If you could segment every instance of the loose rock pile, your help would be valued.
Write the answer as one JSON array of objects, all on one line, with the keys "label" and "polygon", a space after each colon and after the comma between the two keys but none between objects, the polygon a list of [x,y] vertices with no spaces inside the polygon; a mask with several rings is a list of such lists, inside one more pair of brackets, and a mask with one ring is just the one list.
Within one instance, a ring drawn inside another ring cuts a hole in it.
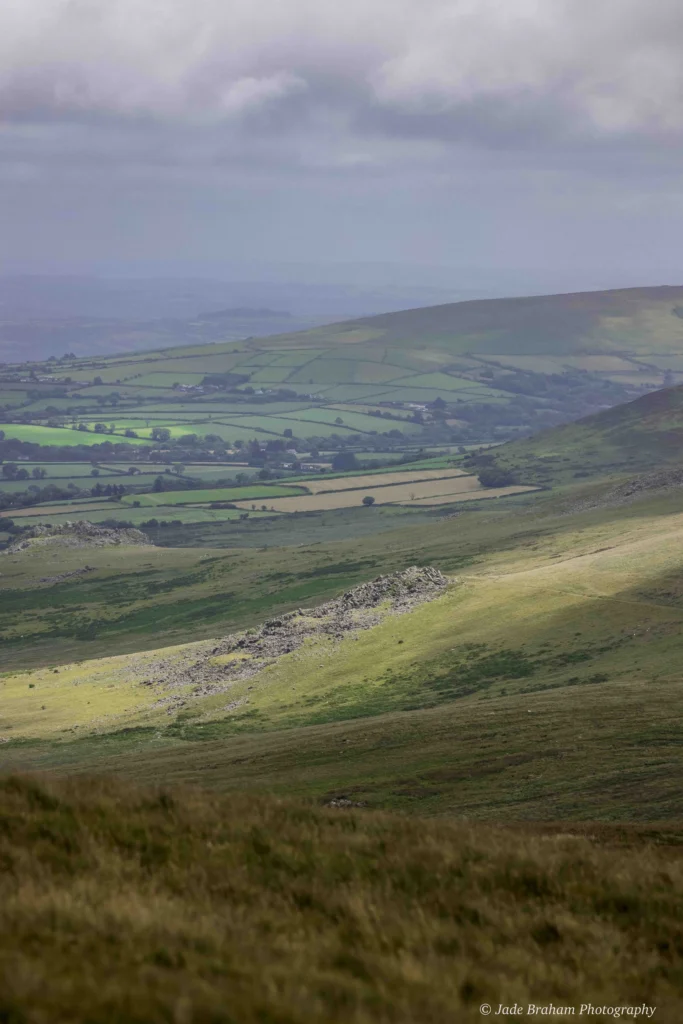
[{"label": "loose rock pile", "polygon": [[[312,609],[300,609],[267,621],[259,628],[228,636],[217,643],[194,647],[183,657],[155,662],[145,661],[141,683],[166,690],[193,683],[192,696],[205,696],[225,692],[233,682],[251,677],[283,656],[299,649],[307,638],[317,635],[337,642],[355,632],[369,629],[380,622],[386,614],[402,614],[421,603],[437,598],[448,585],[448,578],[438,570],[430,567],[412,567],[407,570],[380,577],[346,592],[339,598]],[[161,696],[158,705],[168,705],[169,715],[186,703],[187,691],[183,698],[176,696]]]},{"label": "loose rock pile", "polygon": [[406,570],[381,577],[346,592],[339,600],[322,608],[338,606],[342,609],[364,608],[375,607],[389,598],[394,604],[403,604],[426,599],[445,588],[448,582],[443,573],[432,567],[413,567]]},{"label": "loose rock pile", "polygon": [[146,535],[137,529],[129,528],[122,529],[97,526],[87,521],[68,521],[57,526],[35,525],[27,534],[23,534],[21,539],[6,549],[5,554],[12,554],[32,547],[55,544],[71,548],[98,547],[121,545],[146,545],[150,543]]}]

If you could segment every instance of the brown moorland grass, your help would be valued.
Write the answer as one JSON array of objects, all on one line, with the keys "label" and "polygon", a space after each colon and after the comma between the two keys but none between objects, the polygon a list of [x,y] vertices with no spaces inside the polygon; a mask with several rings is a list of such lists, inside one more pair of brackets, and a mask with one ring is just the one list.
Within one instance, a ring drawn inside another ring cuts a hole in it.
[{"label": "brown moorland grass", "polygon": [[656,1007],[656,1021],[677,1022],[683,1010],[683,872],[681,827],[553,826],[497,827],[316,806],[243,793],[222,797],[191,790],[138,789],[109,779],[49,780],[13,776],[0,781],[0,1020],[14,1024],[78,1024],[84,1022],[254,1024],[356,1024],[479,1021],[481,1004],[572,1006],[578,1017],[581,1005]]}]

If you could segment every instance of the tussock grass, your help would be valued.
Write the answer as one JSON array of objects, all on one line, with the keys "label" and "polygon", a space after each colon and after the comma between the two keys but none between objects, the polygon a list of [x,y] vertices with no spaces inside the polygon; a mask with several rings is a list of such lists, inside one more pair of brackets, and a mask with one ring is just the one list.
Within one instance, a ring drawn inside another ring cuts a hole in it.
[{"label": "tussock grass", "polygon": [[58,1024],[62,1022],[221,1022],[263,1024],[477,1021],[480,1003],[522,1003],[656,1005],[658,1021],[681,1019],[683,876],[680,829],[576,828],[546,826],[499,828],[449,821],[427,821],[358,810],[340,810],[246,795],[219,797],[190,790],[137,789],[106,779],[54,781],[14,776],[0,782],[0,1019],[15,1024]]}]

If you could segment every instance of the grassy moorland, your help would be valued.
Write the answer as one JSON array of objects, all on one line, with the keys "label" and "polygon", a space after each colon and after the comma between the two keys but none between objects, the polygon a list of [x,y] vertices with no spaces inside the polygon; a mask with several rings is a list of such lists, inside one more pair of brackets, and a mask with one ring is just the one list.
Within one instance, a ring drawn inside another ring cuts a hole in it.
[{"label": "grassy moorland", "polygon": [[[30,581],[30,555],[14,569],[23,574],[10,599],[15,609],[25,594],[22,628],[34,630],[29,660],[21,644],[5,646],[11,660],[37,667],[1,677],[3,758],[8,768],[122,772],[141,779],[199,783],[225,789],[245,787],[320,797],[350,790],[372,805],[491,818],[675,818],[682,813],[678,672],[683,621],[679,593],[683,508],[679,493],[667,494],[618,507],[566,513],[567,497],[542,496],[512,512],[465,514],[421,530],[415,527],[320,549],[214,552],[188,572],[195,551],[140,548],[137,572],[159,573],[166,557],[186,560],[176,589],[151,586],[137,610],[119,568],[131,555],[121,548],[100,571],[115,571],[109,588],[96,580],[58,584],[78,601],[101,588],[99,617],[91,635],[40,640],[45,612]],[[219,673],[220,657],[211,662],[212,643],[182,644],[190,636],[219,636],[292,607],[311,605],[361,579],[417,562],[433,564],[450,573],[452,583],[443,597],[401,615],[387,615],[371,629],[340,638],[322,636],[211,693],[196,689],[187,670],[200,659]],[[116,590],[125,607],[123,616],[106,608],[105,595]],[[223,592],[227,573],[243,597],[226,601]],[[158,649],[162,628],[175,648]],[[117,656],[91,662],[81,658],[107,652]],[[184,616],[178,615],[178,593],[184,593]],[[195,606],[203,610],[198,624],[189,614]],[[136,575],[128,586],[142,586]]]},{"label": "grassy moorland", "polygon": [[[252,512],[248,521],[222,521],[146,529],[156,546],[75,549],[57,545],[50,549],[48,561],[40,548],[0,556],[0,641],[4,667],[55,664],[201,639],[246,626],[303,604],[315,604],[373,576],[416,564],[434,564],[449,573],[536,537],[560,535],[569,522],[557,512],[565,499],[543,494],[411,510],[389,504],[365,509],[359,499],[353,508],[283,516]],[[61,576],[89,565],[88,574],[47,584],[40,580]],[[234,518],[239,512],[206,509],[206,515]],[[586,513],[588,523],[605,517],[599,511]],[[84,514],[90,519],[111,514],[105,511]],[[152,508],[133,510],[148,519]],[[663,507],[677,510],[675,496]],[[631,513],[626,507],[618,515],[628,518]],[[175,508],[168,516],[181,517],[181,511]]]},{"label": "grassy moorland", "polygon": [[334,809],[242,795],[219,798],[197,791],[134,788],[100,780],[61,782],[12,777],[0,781],[0,856],[4,867],[0,891],[0,1012],[6,1021],[124,1021],[131,1022],[210,1021],[220,1024],[351,1022],[359,1024],[481,1020],[480,1005],[553,1005],[563,1007],[656,1006],[656,1020],[673,1021],[680,1017],[680,923],[683,907],[679,830],[662,827],[636,828],[494,827]]},{"label": "grassy moorland", "polygon": [[[169,404],[255,403],[239,420],[259,423],[257,389],[276,406],[259,422],[269,432],[277,420],[365,431],[364,417],[410,419],[418,434],[444,442],[432,460],[413,447],[408,465],[330,473],[331,454],[392,446],[381,432],[354,445],[340,434],[307,438],[326,472],[256,467],[302,452],[293,427],[268,449],[252,441],[240,479],[235,471],[243,445],[227,450],[228,410],[202,432],[184,408],[182,427],[159,408],[158,438],[126,451],[109,439],[90,461],[83,446],[64,447],[64,458],[25,462],[40,491],[43,466],[73,486],[17,509],[17,520],[78,514],[144,522],[149,544],[74,545],[37,539],[0,555],[0,925],[0,1009],[0,1020],[21,1024],[69,1021],[284,1023],[479,1020],[481,1004],[656,1005],[658,1019],[676,1021],[681,1011],[680,858],[682,799],[683,475],[678,467],[683,391],[673,388],[500,448],[467,450],[455,400],[435,400],[462,389],[464,408],[501,408],[504,378],[526,388],[529,373],[552,380],[561,340],[568,387],[574,373],[599,385],[607,405],[627,362],[656,358],[674,377],[683,328],[673,291],[595,299],[531,300],[510,308],[507,334],[477,308],[457,311],[459,340],[445,333],[444,311],[432,311],[416,358],[413,317],[325,329],[306,336],[199,351],[146,353],[126,378],[127,357],[93,366],[58,364],[74,401],[119,390],[120,428],[147,437],[155,427],[149,403],[141,430],[130,426],[165,374],[218,375],[219,391],[167,389]],[[435,566],[448,576],[428,602],[394,606],[388,599],[342,618],[311,609],[366,581],[414,565]],[[422,423],[403,405],[367,404],[370,385],[397,394],[396,368],[413,377],[411,397],[429,394]],[[541,349],[543,316],[562,307],[566,316],[551,349]],[[302,402],[267,388],[267,378],[310,389]],[[84,463],[97,480],[90,494],[79,488]],[[149,482],[151,452],[167,480]],[[80,437],[96,434],[84,413]]]}]

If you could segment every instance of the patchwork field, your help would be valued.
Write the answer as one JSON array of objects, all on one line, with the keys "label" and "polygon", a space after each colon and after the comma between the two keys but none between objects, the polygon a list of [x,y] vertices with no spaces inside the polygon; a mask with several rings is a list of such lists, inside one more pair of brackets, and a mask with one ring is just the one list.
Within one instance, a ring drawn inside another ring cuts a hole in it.
[{"label": "patchwork field", "polygon": [[[210,504],[216,502],[229,502],[244,510],[253,510],[254,503],[266,502],[272,512],[307,512],[350,507],[360,504],[365,496],[372,496],[377,503],[426,504],[442,504],[455,500],[471,500],[475,498],[491,498],[531,491],[533,487],[516,485],[500,488],[483,488],[476,477],[465,474],[461,469],[443,468],[377,472],[373,474],[353,474],[342,476],[305,477],[288,484],[255,484],[237,487],[139,493],[124,495],[119,504],[127,510],[137,506],[159,510]],[[29,514],[40,515],[39,508]]]},{"label": "patchwork field", "polygon": [[[454,502],[494,498],[531,491],[534,487],[514,486],[498,488],[483,488],[476,477],[460,475],[454,478],[418,482],[410,481],[398,484],[377,486],[355,486],[333,491],[324,491],[311,495],[299,495],[295,497],[269,499],[269,506],[277,512],[300,513],[351,507],[362,503],[365,497],[372,497],[376,504],[396,503],[403,504],[426,505],[446,504]],[[242,501],[239,506],[246,509],[246,504]]]},{"label": "patchwork field", "polygon": [[534,486],[514,485],[503,487],[497,487],[479,488],[461,493],[449,491],[435,495],[417,497],[413,498],[409,496],[408,500],[402,500],[399,504],[406,505],[411,504],[428,507],[449,504],[455,501],[460,502],[492,499],[525,494],[536,490]]},{"label": "patchwork field", "polygon": [[[67,521],[81,520],[94,524],[123,523],[138,527],[143,524],[152,540],[160,540],[159,530],[154,526],[154,520],[178,526],[188,524],[224,524],[236,522],[247,517],[251,520],[267,515],[261,509],[261,500],[255,510],[249,505],[248,513],[238,509],[214,509],[202,505],[192,506],[143,506],[139,508],[113,505],[99,506],[87,505],[81,506],[67,505],[58,511],[52,511],[43,505],[29,511],[21,510],[0,516],[0,525],[3,518],[11,518],[15,524],[29,526],[40,525],[47,526],[60,525]],[[267,512],[268,517],[274,518],[277,513]]]},{"label": "patchwork field", "polygon": [[[4,423],[5,435],[40,444],[94,445],[103,440],[93,432],[60,432],[74,417],[92,427],[102,421],[115,424],[114,439],[121,438],[125,429],[138,431],[139,437],[124,440],[138,445],[150,442],[152,426],[165,426],[174,440],[188,434],[216,434],[230,443],[238,435],[261,438],[293,436],[302,440],[347,434],[363,446],[376,436],[398,431],[405,441],[483,443],[515,436],[515,426],[533,427],[537,411],[558,423],[683,378],[677,289],[648,289],[619,292],[468,303],[414,310],[287,335],[166,348],[109,358],[54,360],[44,364],[9,367],[0,383],[0,405],[34,422]],[[450,415],[434,415],[434,404],[448,407]],[[194,338],[203,325],[194,322],[188,329]]]}]

